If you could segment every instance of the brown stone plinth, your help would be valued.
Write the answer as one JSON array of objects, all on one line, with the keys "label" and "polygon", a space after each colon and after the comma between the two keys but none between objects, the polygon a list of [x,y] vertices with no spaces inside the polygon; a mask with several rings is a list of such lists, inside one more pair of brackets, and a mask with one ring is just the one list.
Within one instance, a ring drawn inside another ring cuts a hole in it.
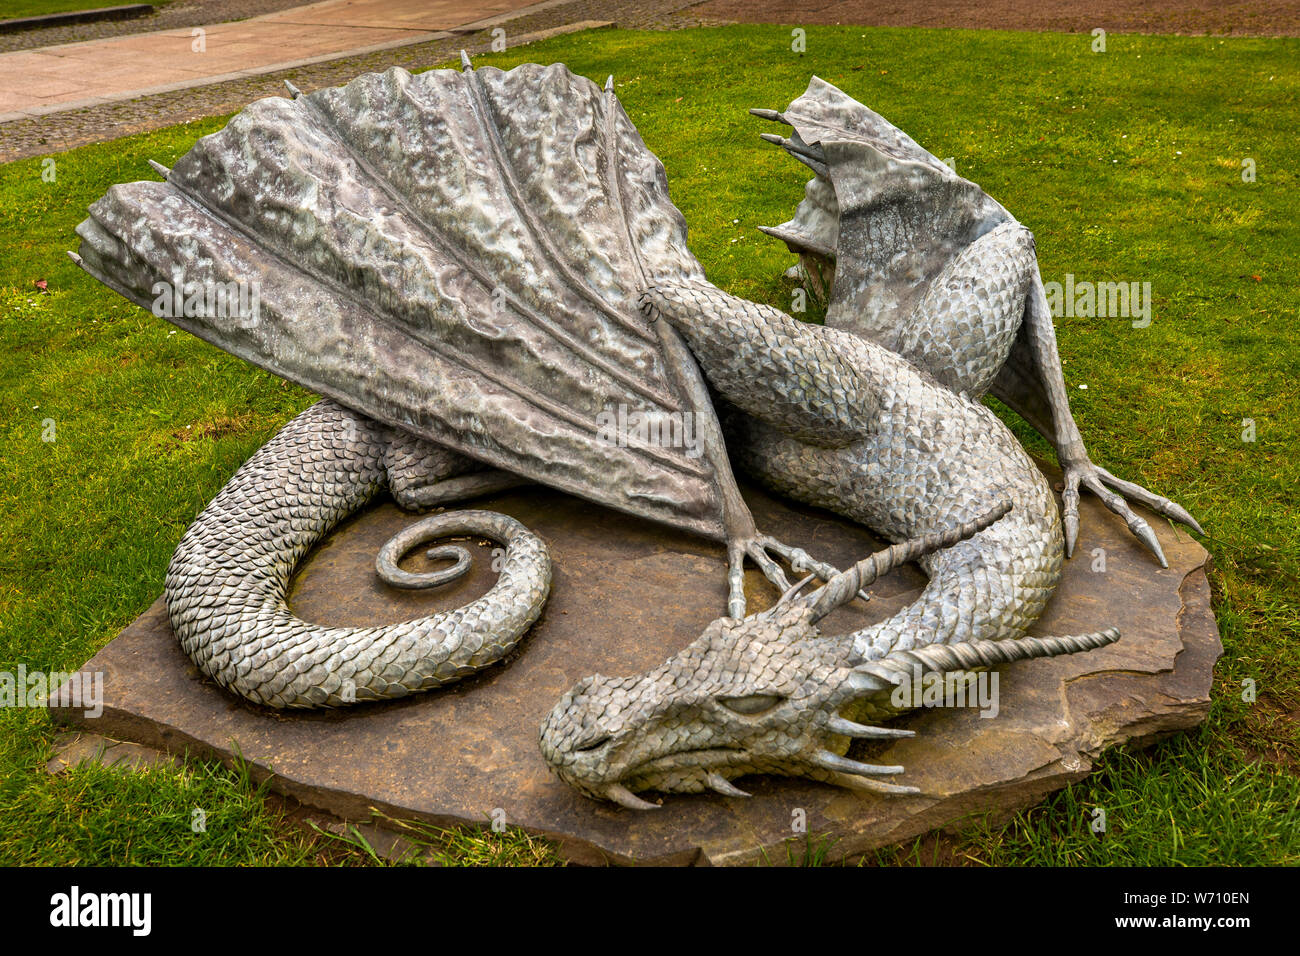
[{"label": "brown stone plinth", "polygon": [[[918,731],[916,738],[894,743],[872,759],[908,767],[902,781],[922,788],[921,797],[883,797],[801,780],[749,777],[738,782],[753,798],[668,795],[657,812],[637,812],[587,801],[548,773],[537,748],[538,725],[561,694],[586,674],[635,674],[657,665],[694,639],[726,606],[722,548],[543,488],[528,488],[473,504],[516,516],[548,541],[556,567],[553,594],[542,618],[506,663],[454,687],[393,702],[328,713],[281,713],[243,703],[203,677],[178,649],[160,600],[84,666],[104,673],[105,711],[94,720],[75,710],[54,711],[58,719],[94,733],[163,750],[232,759],[236,752],[276,789],[339,816],[366,821],[374,808],[394,818],[419,818],[437,824],[485,824],[499,807],[510,823],[555,840],[574,861],[739,864],[800,858],[806,835],[788,846],[797,809],[814,841],[833,840],[831,858],[851,857],[978,814],[1009,814],[1086,775],[1102,748],[1129,741],[1145,742],[1198,723],[1207,712],[1213,665],[1222,651],[1209,603],[1204,550],[1189,536],[1153,519],[1171,567],[1163,571],[1095,498],[1083,501],[1079,550],[1034,634],[1070,634],[1118,626],[1124,635],[1119,644],[1089,654],[1006,666],[1000,673],[1000,711],[986,720],[974,709],[921,710],[898,721]],[[385,502],[339,527],[303,565],[291,603],[302,618],[333,626],[397,621],[458,604],[488,589],[492,580],[483,546],[469,578],[433,593],[398,591],[376,581],[372,561],[383,541],[413,518]],[[879,545],[869,534],[822,512],[786,505],[746,488],[760,528],[843,567]],[[909,567],[876,584],[872,602],[836,611],[823,628],[833,634],[887,615],[916,597],[924,578]],[[753,570],[747,585],[753,610],[771,603],[775,591]],[[418,551],[404,566],[417,570],[429,563]],[[1095,571],[1097,548],[1104,549],[1105,571]]]}]

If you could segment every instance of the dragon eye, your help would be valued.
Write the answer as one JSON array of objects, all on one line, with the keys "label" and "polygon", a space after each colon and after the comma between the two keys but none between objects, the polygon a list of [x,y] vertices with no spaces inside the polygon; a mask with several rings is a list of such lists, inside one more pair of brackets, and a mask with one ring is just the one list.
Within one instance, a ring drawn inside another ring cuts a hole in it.
[{"label": "dragon eye", "polygon": [[724,698],[718,698],[718,702],[728,709],[736,713],[747,716],[755,716],[771,710],[783,702],[785,698],[777,695],[763,694],[756,694],[742,697]]},{"label": "dragon eye", "polygon": [[611,740],[612,735],[606,734],[595,738],[587,740],[573,747],[574,752],[585,752],[595,750]]}]

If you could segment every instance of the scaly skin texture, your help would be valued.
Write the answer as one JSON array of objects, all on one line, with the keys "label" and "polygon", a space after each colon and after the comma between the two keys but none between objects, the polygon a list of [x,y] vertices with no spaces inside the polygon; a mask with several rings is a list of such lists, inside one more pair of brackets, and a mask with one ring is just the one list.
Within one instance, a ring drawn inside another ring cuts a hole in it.
[{"label": "scaly skin texture", "polygon": [[[801,600],[742,620],[720,619],[693,645],[650,674],[624,679],[588,678],[558,704],[542,730],[542,752],[557,775],[589,794],[640,807],[635,790],[729,792],[729,780],[746,773],[785,773],[829,779],[900,772],[844,760],[851,736],[890,736],[855,723],[896,713],[879,694],[891,685],[867,665],[903,666],[912,651],[945,644],[976,648],[967,664],[985,667],[1001,641],[1013,648],[1042,610],[1060,578],[1064,544],[1058,512],[1045,478],[990,409],[943,385],[900,356],[857,335],[798,322],[777,310],[740,300],[704,285],[649,289],[642,299],[645,310],[668,320],[684,335],[717,393],[735,408],[725,418],[733,460],[774,490],[852,518],[901,543],[891,563],[917,557],[931,578],[918,600],[884,621],[850,635],[824,639],[813,626],[829,608],[851,598],[860,582],[839,576],[824,587],[825,601]],[[1089,649],[1119,637],[1108,633],[1039,647],[1027,656]],[[942,655],[931,660],[938,668],[961,662]],[[886,569],[875,560],[868,579]]]},{"label": "scaly skin texture", "polygon": [[[848,517],[895,541],[915,538],[974,519],[1002,500],[1016,503],[1013,513],[993,528],[921,563],[932,579],[919,600],[895,617],[853,637],[860,653],[876,658],[915,642],[938,643],[1018,637],[1036,619],[1059,580],[1064,551],[1059,516],[1044,476],[990,409],[943,386],[898,355],[850,333],[801,323],[777,311],[700,286],[653,290],[645,298],[683,333],[716,390],[743,414],[728,415],[729,450],[740,467],[777,492]],[[856,422],[856,429],[818,431],[815,423],[829,412],[837,425]],[[783,375],[744,374],[745,369],[780,367],[790,365]],[[792,380],[810,383],[807,390],[792,386]]]},{"label": "scaly skin texture", "polygon": [[295,565],[329,529],[391,485],[399,501],[425,483],[453,477],[471,468],[457,455],[405,435],[325,400],[295,418],[245,464],[186,532],[168,568],[165,593],[171,624],[186,653],[215,681],[252,701],[281,708],[333,707],[358,701],[398,697],[452,682],[501,660],[536,620],[550,592],[551,564],[544,543],[512,518],[487,512],[458,512],[426,519],[424,539],[461,534],[486,535],[507,545],[499,580],[487,594],[463,607],[392,626],[360,628],[319,626],[301,621],[287,608],[286,597]]},{"label": "scaly skin texture", "polygon": [[[284,602],[295,563],[335,524],[387,487],[401,505],[427,508],[530,479],[727,544],[730,613],[655,673],[621,680],[590,677],[560,702],[542,729],[542,755],[561,777],[588,794],[644,807],[632,790],[722,790],[746,771],[862,779],[899,772],[844,760],[850,738],[898,735],[863,725],[907,705],[889,692],[907,668],[950,670],[1099,647],[1117,634],[1043,640],[1022,638],[1060,579],[1063,528],[1045,479],[978,396],[993,387],[1055,441],[1066,469],[1065,548],[1073,535],[1079,483],[1100,493],[1159,557],[1155,533],[1101,482],[1186,522],[1180,508],[1087,463],[1071,418],[1030,234],[989,198],[851,98],[816,79],[787,118],[793,139],[774,138],[817,173],[795,220],[772,232],[837,273],[825,329],[716,291],[687,247],[685,221],[668,199],[665,173],[620,106],[611,80],[603,90],[560,65],[474,70],[466,57],[463,71],[367,74],[344,87],[254,104],[151,181],[113,187],[80,226],[83,269],[136,303],[154,308],[160,278],[186,290],[257,289],[249,311],[202,305],[168,314],[184,330],[330,398],[293,421],[244,466],[187,532],[168,571],[165,596],[183,648],[216,681],[251,700],[279,707],[332,706],[437,687],[501,658],[539,615],[551,578],[544,545],[510,519],[479,512],[441,516],[390,541],[376,567],[396,587],[433,583],[455,572],[413,578],[396,568],[397,553],[432,535],[486,534],[507,544],[506,565],[494,590],[466,607],[386,628],[330,628],[297,621]],[[862,522],[901,544],[842,573],[758,531],[731,474],[733,462],[777,491]],[[917,602],[887,620],[840,639],[819,637],[816,623],[893,564],[918,558],[932,578]],[[625,405],[661,421],[692,416],[697,455],[665,442],[609,442],[599,417]],[[744,617],[743,563],[748,556],[786,595],[773,610]],[[774,555],[828,583],[800,599]]]}]

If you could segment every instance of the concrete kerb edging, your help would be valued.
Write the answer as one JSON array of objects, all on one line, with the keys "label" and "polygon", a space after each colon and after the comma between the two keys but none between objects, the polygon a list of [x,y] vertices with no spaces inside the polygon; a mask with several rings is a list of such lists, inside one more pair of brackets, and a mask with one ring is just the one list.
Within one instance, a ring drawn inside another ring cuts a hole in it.
[{"label": "concrete kerb edging", "polygon": [[[572,2],[572,0],[546,0],[542,2],[443,31],[422,32],[388,42],[247,69],[112,94],[0,113],[0,124],[151,96],[285,71],[321,63],[462,36]],[[526,34],[514,40],[511,46],[520,46],[565,34],[613,26],[613,21],[584,20]],[[175,34],[176,29],[153,31],[158,34]],[[75,44],[64,44],[44,49],[54,50]]]},{"label": "concrete kerb edging", "polygon": [[154,12],[155,8],[152,4],[127,4],[94,9],[70,11],[34,16],[0,20],[0,35],[54,27],[114,20],[126,20],[145,16]]}]

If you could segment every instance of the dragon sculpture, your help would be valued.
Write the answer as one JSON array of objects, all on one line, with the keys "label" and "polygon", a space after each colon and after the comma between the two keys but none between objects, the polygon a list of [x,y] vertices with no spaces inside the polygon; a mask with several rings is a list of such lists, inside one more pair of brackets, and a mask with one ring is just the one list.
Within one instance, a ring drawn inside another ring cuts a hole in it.
[{"label": "dragon sculpture", "polygon": [[[401,506],[422,511],[532,481],[726,544],[729,612],[657,671],[624,679],[589,676],[563,697],[541,727],[540,751],[554,773],[583,793],[636,808],[654,807],[636,791],[742,793],[731,781],[747,773],[802,775],[891,793],[910,790],[876,779],[902,771],[844,757],[853,739],[907,735],[874,725],[900,710],[896,688],[913,669],[965,673],[1012,660],[1089,650],[1119,639],[1115,630],[1059,639],[1024,636],[1052,594],[1077,533],[1078,487],[1094,490],[1164,564],[1156,536],[1122,496],[1200,530],[1184,509],[1091,464],[1070,413],[1031,234],[994,201],[864,106],[817,78],[786,112],[752,111],[791,127],[791,137],[766,135],[815,171],[793,220],[773,230],[829,288],[826,326],[812,325],[717,290],[686,246],[686,223],[668,198],[666,178],[607,83],[603,89],[558,65],[476,70],[463,55],[464,70],[367,74],[342,87],[257,101],[152,181],[117,185],[91,207],[76,259],[89,274],[145,308],[170,291],[186,306],[167,316],[182,329],[323,395],[247,461],[187,531],[167,571],[164,597],[183,649],[213,680],[256,703],[297,709],[397,697],[453,681],[501,659],[539,616],[551,588],[546,545],[510,517],[481,511],[439,513],[400,533],[377,556],[377,573],[395,587],[428,587],[462,574],[469,556],[454,544],[430,551],[456,565],[426,576],[402,571],[396,562],[418,544],[457,535],[489,536],[507,549],[497,585],[468,606],[397,625],[367,628],[319,627],[294,618],[285,600],[295,565],[334,525],[386,490]],[[772,489],[855,520],[898,543],[842,572],[758,530],[735,484],[732,463]],[[916,558],[930,577],[916,603],[853,635],[820,636],[816,623],[892,567]],[[1063,518],[1044,476],[980,397],[991,391],[1055,444],[1065,473]],[[602,435],[599,416],[623,404],[657,423],[692,421],[699,449]],[[748,557],[783,594],[773,607],[747,616],[742,581]],[[201,292],[237,283],[259,290],[254,314],[217,308]],[[809,576],[792,586],[780,561]]]}]

